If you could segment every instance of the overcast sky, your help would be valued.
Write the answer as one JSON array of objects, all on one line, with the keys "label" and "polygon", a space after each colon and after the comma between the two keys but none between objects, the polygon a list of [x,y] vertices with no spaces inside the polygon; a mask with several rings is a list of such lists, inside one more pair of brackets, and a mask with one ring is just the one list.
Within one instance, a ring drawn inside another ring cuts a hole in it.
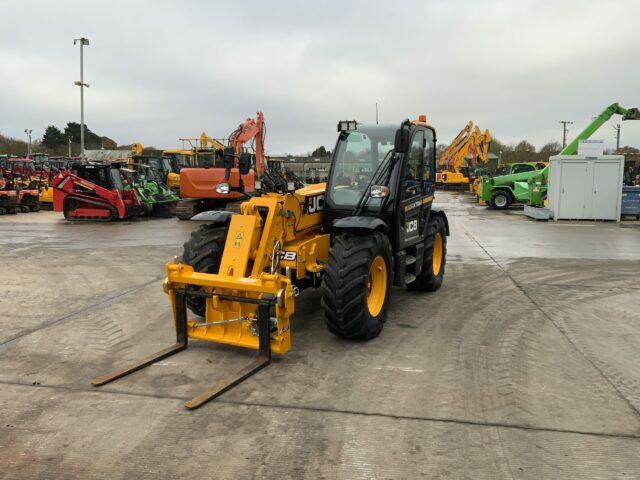
[{"label": "overcast sky", "polygon": [[[562,141],[559,120],[574,120],[570,137],[609,104],[616,101],[627,107],[640,106],[640,0],[470,1],[256,1],[226,2],[200,1],[57,1],[0,0],[0,133],[24,139],[23,129],[31,127],[38,138],[49,123],[62,127],[70,120],[79,121],[79,90],[72,83],[79,78],[79,53],[72,40],[85,35],[92,44],[85,49],[85,81],[91,85],[85,96],[86,122],[91,130],[125,144],[136,141],[162,148],[179,147],[178,137],[196,136],[204,129],[210,136],[226,136],[245,118],[263,110],[268,128],[267,153],[304,153],[321,144],[333,149],[337,120],[354,118],[367,123],[375,121],[375,101],[379,103],[381,122],[390,123],[425,113],[438,132],[439,140],[446,143],[471,119],[508,144],[526,138],[539,147],[550,140]],[[640,122],[624,122],[621,144],[640,146]],[[613,146],[615,120],[602,128],[595,137]]]}]

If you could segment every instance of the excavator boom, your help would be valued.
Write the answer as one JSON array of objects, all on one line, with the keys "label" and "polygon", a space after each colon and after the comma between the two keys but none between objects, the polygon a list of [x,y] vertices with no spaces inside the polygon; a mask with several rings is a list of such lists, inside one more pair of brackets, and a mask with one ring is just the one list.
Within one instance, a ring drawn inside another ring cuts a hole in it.
[{"label": "excavator boom", "polygon": [[260,177],[265,170],[266,164],[264,154],[264,140],[265,132],[264,117],[262,112],[256,112],[256,119],[249,118],[229,135],[229,143],[234,149],[235,154],[243,153],[245,144],[250,141],[255,140],[255,168]]},{"label": "excavator boom", "polygon": [[471,154],[471,162],[470,166],[477,166],[478,162],[486,164],[488,160],[487,158],[491,137],[489,130],[485,130],[484,134],[476,124],[474,127],[474,122],[469,121],[442,154],[439,160],[440,171],[437,175],[437,182],[443,184],[469,184],[469,178],[462,168],[468,155]]}]

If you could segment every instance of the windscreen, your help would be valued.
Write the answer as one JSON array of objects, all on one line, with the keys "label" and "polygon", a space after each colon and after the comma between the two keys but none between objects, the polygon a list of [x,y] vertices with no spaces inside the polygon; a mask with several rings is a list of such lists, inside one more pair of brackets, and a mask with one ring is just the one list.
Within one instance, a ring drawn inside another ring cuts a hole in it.
[{"label": "windscreen", "polygon": [[[341,132],[334,156],[330,182],[331,189],[328,193],[333,202],[338,206],[354,207],[358,203],[374,173],[387,154],[393,149],[396,127],[378,127],[362,128],[356,131]],[[370,198],[368,205],[380,204],[381,199]]]},{"label": "windscreen", "polygon": [[198,167],[211,167],[215,166],[215,154],[213,153],[205,153],[199,152],[198,155]]},{"label": "windscreen", "polygon": [[174,173],[179,173],[180,169],[190,166],[190,161],[188,156],[184,154],[165,154],[163,158],[170,162],[171,167],[171,171],[176,172]]},{"label": "windscreen", "polygon": [[163,157],[161,160],[162,162],[162,168],[161,170],[165,172],[172,172],[173,170],[172,166],[168,159]]},{"label": "windscreen", "polygon": [[110,175],[112,183],[114,188],[121,192],[124,190],[124,186],[120,175],[119,169],[115,168],[111,168],[110,171]]}]

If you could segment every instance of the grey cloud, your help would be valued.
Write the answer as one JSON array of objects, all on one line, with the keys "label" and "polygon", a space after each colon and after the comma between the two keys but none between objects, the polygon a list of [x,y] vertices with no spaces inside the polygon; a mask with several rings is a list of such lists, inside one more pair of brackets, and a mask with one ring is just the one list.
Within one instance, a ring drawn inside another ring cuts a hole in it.
[{"label": "grey cloud", "polygon": [[[575,120],[573,134],[609,103],[616,101],[627,107],[640,104],[637,85],[640,69],[636,60],[640,34],[635,24],[640,8],[637,1],[598,2],[597,1],[465,1],[391,2],[205,2],[160,2],[10,1],[3,4],[4,27],[0,32],[0,63],[2,67],[0,132],[19,137],[27,126],[40,134],[49,123],[61,124],[78,117],[78,93],[72,82],[78,77],[78,53],[71,40],[83,34],[92,40],[86,56],[86,79],[91,85],[86,98],[87,122],[93,130],[113,137],[121,144],[137,141],[167,148],[178,144],[178,137],[196,135],[203,130],[222,137],[258,109],[264,111],[268,126],[267,150],[273,153],[307,151],[320,144],[333,147],[337,119],[352,118],[367,122],[374,121],[374,102],[379,101],[382,121],[389,122],[426,113],[439,132],[440,140],[447,141],[471,118],[503,141],[514,142],[526,138],[538,145],[560,138],[559,119]],[[640,145],[640,125],[623,124],[622,143]],[[606,125],[596,136],[612,144],[613,130]]]}]

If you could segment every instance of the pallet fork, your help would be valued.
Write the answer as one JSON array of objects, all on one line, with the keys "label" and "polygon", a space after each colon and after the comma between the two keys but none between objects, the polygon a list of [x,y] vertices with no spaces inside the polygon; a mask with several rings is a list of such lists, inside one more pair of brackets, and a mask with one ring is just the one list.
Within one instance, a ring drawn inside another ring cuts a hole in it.
[{"label": "pallet fork", "polygon": [[132,365],[93,379],[91,383],[97,387],[111,382],[142,369],[179,352],[186,349],[188,345],[188,335],[186,297],[190,295],[201,295],[211,298],[215,296],[218,300],[257,304],[258,354],[252,362],[231,376],[222,380],[184,404],[187,409],[195,409],[229,390],[271,363],[270,326],[270,311],[276,300],[273,295],[266,294],[260,299],[242,297],[197,291],[189,291],[185,288],[173,290],[175,309],[176,343],[167,348],[147,357]]}]

